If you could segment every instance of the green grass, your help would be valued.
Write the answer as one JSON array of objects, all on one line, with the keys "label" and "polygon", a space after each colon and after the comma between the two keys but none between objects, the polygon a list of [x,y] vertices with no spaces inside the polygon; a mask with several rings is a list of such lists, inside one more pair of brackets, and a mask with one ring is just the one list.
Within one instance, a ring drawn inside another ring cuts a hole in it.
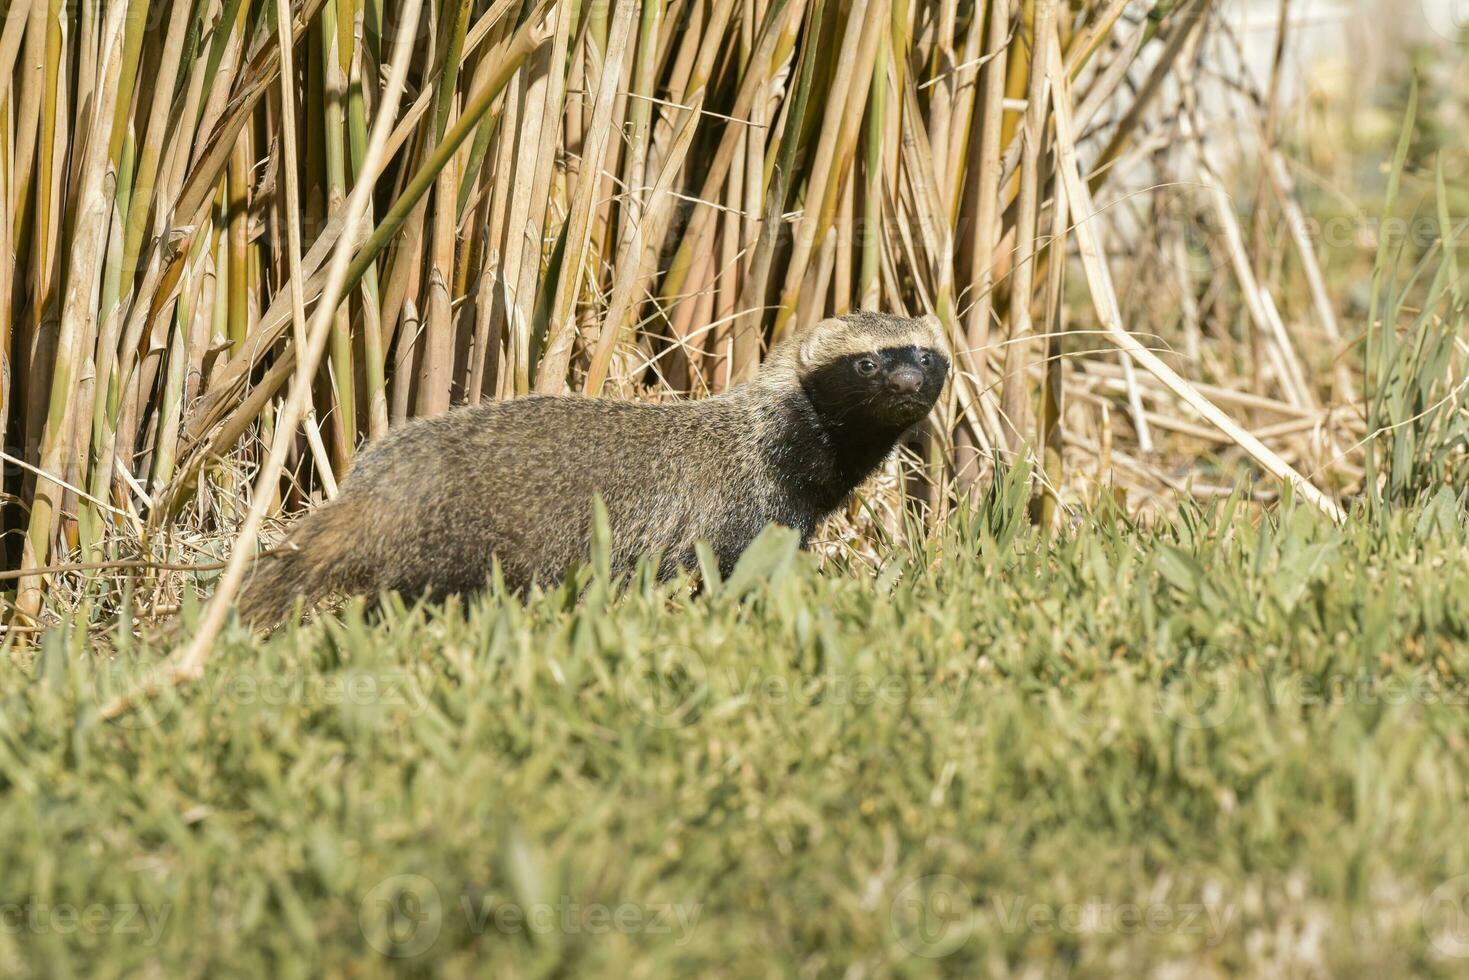
[{"label": "green grass", "polygon": [[216,647],[205,683],[113,724],[95,720],[96,704],[161,652],[123,648],[112,662],[86,655],[78,634],[53,633],[31,662],[0,671],[0,975],[612,975],[984,975],[1463,975],[1469,972],[1469,839],[1462,819],[1469,792],[1469,568],[1462,502],[1443,492],[1427,506],[1334,529],[1300,508],[1261,518],[1225,505],[1146,531],[1106,513],[1047,543],[1025,522],[1021,474],[917,553],[898,552],[880,573],[795,553],[782,535],[767,535],[732,579],[700,596],[636,581],[619,594],[595,574],[524,605],[503,597],[427,612],[391,608],[370,624],[358,609],[259,643],[235,629]]}]

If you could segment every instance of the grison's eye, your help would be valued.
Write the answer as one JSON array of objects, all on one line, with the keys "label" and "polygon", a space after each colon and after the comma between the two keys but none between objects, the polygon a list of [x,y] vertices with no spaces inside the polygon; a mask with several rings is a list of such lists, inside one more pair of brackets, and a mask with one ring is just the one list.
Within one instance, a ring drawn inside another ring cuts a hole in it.
[{"label": "grison's eye", "polygon": [[932,366],[933,362],[933,355],[929,352],[924,352],[920,353],[917,360],[920,366],[926,368]]},{"label": "grison's eye", "polygon": [[874,375],[878,369],[877,363],[871,358],[864,357],[856,362],[855,366],[858,373],[864,377]]}]

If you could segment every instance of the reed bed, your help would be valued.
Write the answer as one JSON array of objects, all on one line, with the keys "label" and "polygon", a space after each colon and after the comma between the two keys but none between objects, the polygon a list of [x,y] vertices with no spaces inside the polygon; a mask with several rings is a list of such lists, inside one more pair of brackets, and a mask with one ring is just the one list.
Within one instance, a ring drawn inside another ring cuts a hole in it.
[{"label": "reed bed", "polygon": [[[1285,489],[1338,518],[1354,498],[1386,501],[1463,477],[1463,301],[1455,251],[1437,240],[1413,255],[1382,248],[1367,312],[1346,321],[1305,220],[1298,171],[1279,136],[1277,77],[1262,87],[1239,67],[1238,40],[1212,0],[846,0],[446,0],[431,4],[377,0],[9,0],[0,32],[0,429],[5,435],[4,527],[11,630],[43,628],[49,602],[116,592],[121,574],[42,574],[44,568],[121,561],[198,564],[252,547],[260,527],[333,492],[362,444],[412,417],[535,392],[645,398],[708,397],[751,375],[772,341],[824,316],[864,307],[938,315],[955,348],[955,384],[876,509],[936,521],[1021,454],[1036,462],[1036,519],[1050,524],[1101,493],[1125,495],[1133,512],[1230,491],[1243,473],[1268,476],[1251,491],[1266,500]],[[1234,140],[1218,141],[1204,94],[1229,91]],[[1231,197],[1240,147],[1256,167],[1254,199]],[[1436,202],[1441,231],[1451,226],[1447,191]],[[1406,166],[1411,111],[1394,173]],[[1288,44],[1286,3],[1277,42]]]}]

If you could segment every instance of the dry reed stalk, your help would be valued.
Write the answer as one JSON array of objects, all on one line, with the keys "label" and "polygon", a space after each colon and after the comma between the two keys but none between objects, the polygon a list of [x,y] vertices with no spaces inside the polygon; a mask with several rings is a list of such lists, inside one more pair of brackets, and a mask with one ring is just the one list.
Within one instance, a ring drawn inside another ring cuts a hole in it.
[{"label": "dry reed stalk", "polygon": [[[151,696],[165,684],[191,683],[199,679],[212,644],[227,617],[234,594],[242,584],[264,513],[267,496],[263,491],[278,479],[295,427],[304,416],[311,393],[308,384],[295,383],[278,422],[275,441],[258,478],[255,501],[239,533],[215,595],[190,643],[140,684],[138,691],[124,694],[102,707],[99,714],[104,720],[116,717],[128,710],[137,696]],[[365,215],[374,178],[383,165],[387,138],[406,79],[406,71],[422,0],[405,0],[404,19],[391,63],[390,76],[365,158],[363,172],[369,178],[359,183],[346,204],[345,230],[333,253],[322,298],[308,330],[308,346],[302,350],[303,360],[314,368],[320,362],[335,319],[335,311],[350,281],[350,263],[359,225]]]},{"label": "dry reed stalk", "polygon": [[1024,122],[1019,131],[1021,148],[1014,270],[1011,285],[1010,341],[1005,349],[1001,403],[1010,449],[1017,450],[1032,439],[1030,431],[1030,394],[1027,388],[1027,370],[1031,355],[1029,339],[1033,332],[1032,313],[1036,267],[1040,188],[1044,178],[1041,172],[1042,147],[1047,131],[1048,46],[1044,43],[1056,22],[1056,0],[1035,0],[1030,20],[1029,84]]},{"label": "dry reed stalk", "polygon": [[601,185],[600,177],[609,140],[614,100],[619,88],[621,67],[625,59],[636,7],[633,0],[617,0],[610,29],[607,52],[598,81],[590,129],[585,143],[581,164],[583,169],[564,233],[567,237],[570,261],[563,260],[560,281],[556,284],[545,353],[541,358],[536,387],[540,392],[557,393],[564,391],[574,338],[572,318],[575,303],[585,275],[591,243],[591,223],[595,190]]},{"label": "dry reed stalk", "polygon": [[[974,204],[968,209],[974,232],[967,240],[971,260],[969,281],[974,285],[965,326],[963,350],[978,387],[983,393],[989,384],[987,364],[995,285],[995,251],[1000,235],[1000,173],[1004,88],[1010,32],[1009,0],[991,0],[988,13],[988,43],[985,56],[988,60],[984,69],[982,119],[976,155],[977,178],[969,182],[975,186]],[[1008,445],[1008,434],[999,420],[998,413],[991,405],[988,421],[989,440],[1000,445]]]},{"label": "dry reed stalk", "polygon": [[[1083,216],[1075,228],[1079,251],[1103,328],[1112,342],[1132,357],[1183,401],[1230,437],[1258,464],[1284,482],[1291,484],[1304,499],[1338,522],[1345,521],[1345,513],[1339,504],[1299,474],[1277,454],[1240,426],[1179,376],[1164,362],[1126,331],[1106,267],[1088,218]],[[1058,149],[1068,194],[1078,215],[1089,216],[1097,213],[1076,158],[1075,138],[1070,117],[1070,84],[1063,71],[1052,69],[1053,99]],[[1059,62],[1059,46],[1053,34],[1042,42],[1052,46]]]},{"label": "dry reed stalk", "polygon": [[[78,236],[74,239],[70,273],[59,325],[50,400],[41,448],[39,472],[54,475],[64,471],[76,406],[72,398],[72,377],[90,348],[97,326],[96,311],[91,301],[98,284],[107,238],[110,198],[105,165],[108,143],[102,136],[111,131],[111,119],[117,99],[125,21],[123,0],[113,0],[108,8],[100,39],[104,56],[98,68],[106,75],[100,88],[103,94],[95,106],[81,162],[85,183],[79,198]],[[29,532],[22,559],[22,567],[45,564],[59,514],[59,496],[68,486],[42,477],[31,500]],[[39,614],[42,597],[40,579],[24,578],[19,581],[16,607],[20,614],[32,620]]]}]

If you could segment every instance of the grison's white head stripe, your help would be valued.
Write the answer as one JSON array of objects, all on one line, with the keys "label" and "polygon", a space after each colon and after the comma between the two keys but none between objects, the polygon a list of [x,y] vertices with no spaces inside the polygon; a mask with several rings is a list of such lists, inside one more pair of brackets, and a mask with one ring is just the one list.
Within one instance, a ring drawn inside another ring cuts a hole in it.
[{"label": "grison's white head stripe", "polygon": [[910,346],[934,350],[949,357],[950,349],[939,319],[931,314],[920,318],[910,318],[863,311],[825,319],[798,333],[784,344],[800,368],[807,370],[851,356],[890,348]]}]

